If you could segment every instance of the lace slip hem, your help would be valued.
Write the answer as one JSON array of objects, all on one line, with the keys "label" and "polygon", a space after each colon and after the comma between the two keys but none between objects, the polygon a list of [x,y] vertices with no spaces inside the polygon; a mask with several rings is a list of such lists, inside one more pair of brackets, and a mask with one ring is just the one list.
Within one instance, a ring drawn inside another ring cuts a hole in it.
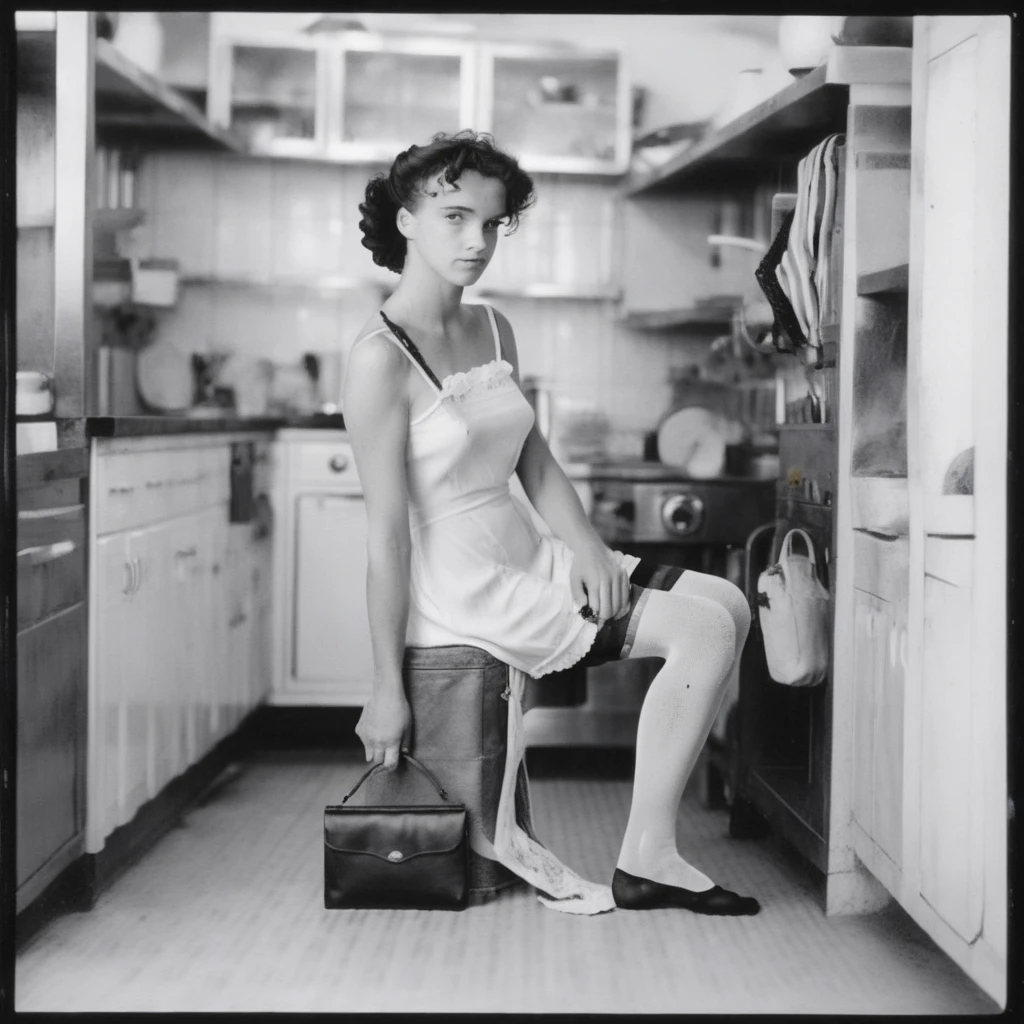
[{"label": "lace slip hem", "polygon": [[513,367],[506,360],[497,358],[466,371],[459,371],[445,377],[441,383],[441,395],[457,397],[463,395],[479,384],[486,382],[503,373],[511,374]]},{"label": "lace slip hem", "polygon": [[571,667],[583,658],[589,652],[595,641],[600,626],[596,623],[580,619],[581,628],[567,649],[559,654],[555,654],[532,670],[529,674],[535,679],[551,673],[564,670]]}]

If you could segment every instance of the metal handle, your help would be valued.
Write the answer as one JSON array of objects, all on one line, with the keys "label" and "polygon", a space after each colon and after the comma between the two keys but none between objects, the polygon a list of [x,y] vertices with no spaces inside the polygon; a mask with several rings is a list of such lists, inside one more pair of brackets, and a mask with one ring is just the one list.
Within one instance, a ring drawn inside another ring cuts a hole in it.
[{"label": "metal handle", "polygon": [[329,461],[329,468],[334,472],[341,473],[348,467],[349,461],[348,456],[337,454],[331,457]]},{"label": "metal handle", "polygon": [[770,530],[774,531],[777,525],[775,521],[757,527],[748,537],[745,546],[744,589],[749,603],[754,600],[751,592],[751,570],[753,546],[762,535]]},{"label": "metal handle", "polygon": [[[448,801],[447,791],[443,789],[438,781],[430,771],[408,752],[402,751],[399,758],[404,758],[411,763],[432,782],[443,800]],[[376,771],[383,769],[383,762],[372,765],[352,788],[347,795],[342,798],[342,804],[346,803],[355,793],[367,778]]]},{"label": "metal handle", "polygon": [[133,485],[116,485],[109,488],[109,494],[128,494],[134,492],[135,489]]},{"label": "metal handle", "polygon": [[162,488],[166,482],[162,480],[156,481],[147,481],[145,485],[147,489],[155,489]]},{"label": "metal handle", "polygon": [[141,586],[141,558],[132,559],[135,570],[135,581],[132,593],[137,593]]},{"label": "metal handle", "polygon": [[124,566],[125,570],[127,570],[125,583],[122,587],[122,593],[127,596],[133,592],[134,586],[134,565],[131,559],[125,561]]},{"label": "metal handle", "polygon": [[77,546],[73,540],[65,540],[46,545],[28,547],[18,551],[17,556],[19,563],[35,566],[54,561],[71,553],[76,550]]},{"label": "metal handle", "polygon": [[78,504],[40,509],[32,509],[20,510],[17,515],[19,520],[34,520],[53,517],[54,518],[74,514],[84,510],[84,504],[78,502]]},{"label": "metal handle", "polygon": [[176,558],[188,558],[196,556],[197,552],[197,548],[193,546],[188,549],[178,550],[175,555]]}]

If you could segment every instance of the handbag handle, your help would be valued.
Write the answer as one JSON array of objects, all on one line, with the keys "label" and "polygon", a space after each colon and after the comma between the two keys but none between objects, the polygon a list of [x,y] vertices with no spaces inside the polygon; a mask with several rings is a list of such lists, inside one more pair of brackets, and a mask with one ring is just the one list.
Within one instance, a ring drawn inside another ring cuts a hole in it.
[{"label": "handbag handle", "polygon": [[[411,763],[433,783],[442,800],[448,801],[448,794],[431,772],[408,752],[402,752],[401,755]],[[346,796],[342,797],[342,804],[346,803],[349,798],[353,796],[366,779],[375,772],[384,768],[383,762],[374,765],[363,774]]]},{"label": "handbag handle", "polygon": [[816,556],[812,540],[804,530],[797,528],[793,528],[787,533],[782,546],[780,557],[788,557],[792,555],[792,541],[794,534],[800,535],[804,542],[811,564],[816,567]]}]

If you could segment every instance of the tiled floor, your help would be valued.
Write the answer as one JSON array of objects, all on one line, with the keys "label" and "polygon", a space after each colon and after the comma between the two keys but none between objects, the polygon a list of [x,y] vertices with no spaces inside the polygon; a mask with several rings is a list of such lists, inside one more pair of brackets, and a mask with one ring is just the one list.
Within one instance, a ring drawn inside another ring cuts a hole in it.
[{"label": "tiled floor", "polygon": [[[869,917],[825,918],[820,906],[819,883],[776,840],[738,841],[728,838],[726,813],[706,810],[688,794],[679,813],[679,842],[698,866],[724,885],[759,897],[764,908],[755,918],[718,920],[681,911],[624,912],[583,919],[546,910],[525,888],[464,912],[325,911],[322,904],[322,808],[348,789],[363,766],[355,754],[276,753],[252,757],[106,893],[91,912],[58,918],[19,953],[16,965],[16,1008],[25,1011],[358,1011],[854,1013],[956,1014],[996,1012],[993,1003],[895,906]],[[536,826],[541,837],[583,875],[609,881],[628,810],[629,782],[550,779],[533,781]]]}]

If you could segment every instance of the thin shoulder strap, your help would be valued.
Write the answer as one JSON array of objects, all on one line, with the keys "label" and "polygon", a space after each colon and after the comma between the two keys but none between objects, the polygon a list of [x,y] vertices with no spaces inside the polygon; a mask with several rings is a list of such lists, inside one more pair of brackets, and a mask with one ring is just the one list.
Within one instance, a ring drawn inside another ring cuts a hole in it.
[{"label": "thin shoulder strap", "polygon": [[500,360],[502,357],[500,338],[495,316],[491,305],[483,304],[489,320],[495,344],[495,358]]},{"label": "thin shoulder strap", "polygon": [[377,333],[388,330],[409,356],[427,381],[440,391],[442,387],[436,376],[426,363],[418,349],[402,328],[388,319],[384,312],[379,312],[387,328],[381,328]]},{"label": "thin shoulder strap", "polygon": [[425,368],[406,350],[405,346],[393,332],[388,327],[381,327],[361,337],[356,343],[357,344],[370,338],[381,334],[385,335],[389,340],[403,351],[421,374],[429,385],[435,385],[436,383],[429,371],[429,368]]}]

